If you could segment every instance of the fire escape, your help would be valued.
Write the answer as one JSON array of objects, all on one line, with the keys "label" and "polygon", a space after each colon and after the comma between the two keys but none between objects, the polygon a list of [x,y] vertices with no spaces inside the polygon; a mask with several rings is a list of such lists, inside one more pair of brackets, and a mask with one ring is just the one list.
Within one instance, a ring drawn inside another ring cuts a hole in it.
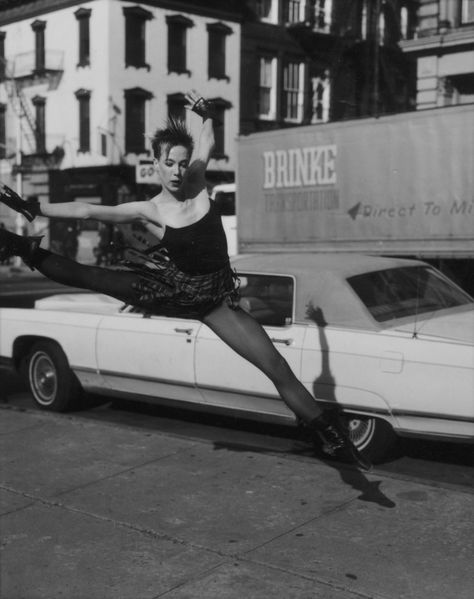
[{"label": "fire escape", "polygon": [[56,148],[49,153],[46,147],[46,135],[44,123],[40,117],[42,104],[44,106],[43,98],[32,98],[24,91],[29,87],[34,86],[38,89],[49,91],[56,88],[63,73],[62,64],[62,52],[44,54],[40,63],[34,51],[16,55],[11,61],[0,57],[0,66],[3,76],[0,82],[4,85],[8,102],[17,124],[16,139],[16,162],[14,170],[25,173],[35,170],[43,170],[54,166],[62,157],[60,149]]},{"label": "fire escape", "polygon": [[413,0],[357,0],[349,3],[345,0],[307,0],[304,20],[287,24],[288,31],[300,45],[310,60],[313,77],[329,77],[331,89],[330,121],[370,116],[378,116],[384,113],[399,112],[409,109],[411,92],[409,81],[415,76],[410,70],[410,66],[398,44],[402,36],[413,36],[417,2]]},{"label": "fire escape", "polygon": [[33,115],[27,99],[24,94],[21,86],[15,78],[10,65],[6,59],[1,58],[0,61],[3,72],[3,80],[9,104],[17,120],[18,125],[17,138],[18,150],[22,152],[22,140],[25,140],[30,153],[35,153],[38,146],[38,136],[35,119]]}]

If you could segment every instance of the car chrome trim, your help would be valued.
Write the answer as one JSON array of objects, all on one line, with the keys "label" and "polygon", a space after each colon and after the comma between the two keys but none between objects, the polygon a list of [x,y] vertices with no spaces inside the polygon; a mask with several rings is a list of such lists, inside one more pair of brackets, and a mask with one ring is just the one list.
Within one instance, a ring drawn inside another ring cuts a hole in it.
[{"label": "car chrome trim", "polygon": [[198,388],[204,391],[214,391],[228,394],[241,395],[258,398],[270,399],[271,400],[283,401],[279,395],[275,394],[257,393],[253,393],[243,392],[237,389],[233,389],[219,386],[205,385],[198,385]]},{"label": "car chrome trim", "polygon": [[417,417],[426,419],[441,420],[449,421],[454,422],[461,422],[474,423],[474,417],[464,416],[454,416],[446,414],[423,412],[417,411],[401,410],[393,409],[392,414],[397,417]]},{"label": "car chrome trim", "polygon": [[101,374],[102,376],[107,377],[123,378],[132,380],[136,380],[155,383],[161,383],[169,385],[184,387],[196,387],[196,383],[190,383],[176,380],[159,378],[159,377],[140,376],[132,374],[106,370],[98,370],[97,372]]},{"label": "car chrome trim", "polygon": [[87,367],[70,365],[70,367],[75,373],[80,372],[87,373],[91,373],[98,374],[99,370],[96,368]]},{"label": "car chrome trim", "polygon": [[[329,406],[336,406],[347,412],[364,414],[369,415],[376,415],[398,417],[413,417],[456,422],[461,422],[474,423],[474,417],[464,416],[453,416],[445,414],[405,410],[374,408],[360,405],[346,404],[317,400]],[[148,377],[122,373],[114,371],[101,370],[85,367],[79,367],[71,366],[72,370],[76,372],[80,372],[100,374],[104,376],[129,379],[192,388],[196,387],[204,391],[214,391],[229,394],[241,395],[243,393],[236,389],[230,389],[225,387],[208,385],[199,385],[175,380],[171,380],[155,377]],[[251,396],[280,401],[282,400],[277,394],[251,393]],[[6,366],[13,366],[13,360],[9,358],[4,358],[0,357],[0,367],[4,361]]]}]

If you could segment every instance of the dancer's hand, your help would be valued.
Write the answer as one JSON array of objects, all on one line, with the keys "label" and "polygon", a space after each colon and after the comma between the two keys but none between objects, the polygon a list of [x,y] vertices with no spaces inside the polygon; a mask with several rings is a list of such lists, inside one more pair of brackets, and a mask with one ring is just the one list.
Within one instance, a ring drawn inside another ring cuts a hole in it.
[{"label": "dancer's hand", "polygon": [[222,123],[216,116],[216,111],[214,102],[210,101],[199,95],[199,94],[196,90],[192,90],[185,95],[186,103],[185,107],[199,115],[203,120],[212,119],[216,125],[221,125]]},{"label": "dancer's hand", "polygon": [[193,109],[197,103],[202,97],[196,90],[191,90],[185,94],[185,99],[187,103],[185,106],[186,109],[193,110]]}]

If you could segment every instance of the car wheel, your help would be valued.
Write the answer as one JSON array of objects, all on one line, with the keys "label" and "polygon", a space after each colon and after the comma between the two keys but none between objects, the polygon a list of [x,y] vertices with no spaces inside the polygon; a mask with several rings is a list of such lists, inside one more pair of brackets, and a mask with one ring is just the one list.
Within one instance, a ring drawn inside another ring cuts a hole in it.
[{"label": "car wheel", "polygon": [[397,441],[397,437],[389,423],[381,419],[363,416],[346,414],[345,418],[349,429],[350,438],[357,448],[372,461],[376,463],[381,461],[389,455],[395,448]]},{"label": "car wheel", "polygon": [[23,366],[31,392],[36,403],[41,409],[60,412],[64,412],[78,407],[82,394],[82,389],[78,380],[70,367],[66,356],[60,346],[51,341],[46,340],[35,343],[24,360]]}]

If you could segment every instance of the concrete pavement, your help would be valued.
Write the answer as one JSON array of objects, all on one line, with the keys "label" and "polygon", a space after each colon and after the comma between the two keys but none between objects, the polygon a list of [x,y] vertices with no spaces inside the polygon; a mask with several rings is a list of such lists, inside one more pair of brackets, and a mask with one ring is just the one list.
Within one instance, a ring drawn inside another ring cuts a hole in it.
[{"label": "concrete pavement", "polygon": [[143,428],[130,424],[92,421],[76,417],[9,408],[6,404],[0,410],[0,575],[1,599],[198,599],[358,599],[362,598],[471,599],[474,587],[474,494],[393,478],[374,472],[367,476],[350,469],[328,465],[310,456],[233,446],[224,435],[217,441]]}]

